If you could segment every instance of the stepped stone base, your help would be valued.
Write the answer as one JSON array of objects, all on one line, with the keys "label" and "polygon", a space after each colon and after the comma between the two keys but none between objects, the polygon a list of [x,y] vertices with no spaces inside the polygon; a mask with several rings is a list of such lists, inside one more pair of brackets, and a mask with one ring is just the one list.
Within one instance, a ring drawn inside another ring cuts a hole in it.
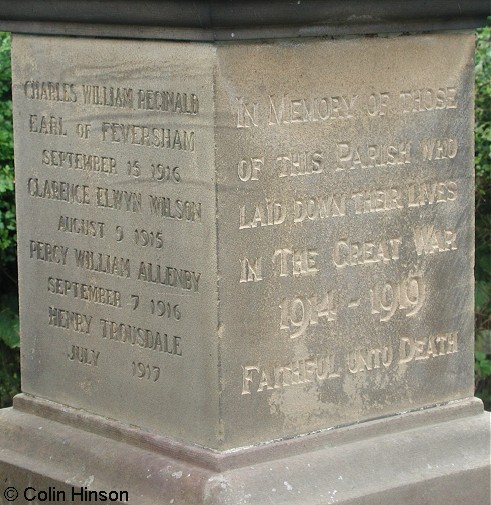
[{"label": "stepped stone base", "polygon": [[13,492],[9,487],[15,487],[19,494],[14,503],[61,503],[107,501],[145,505],[168,504],[179,505],[300,504],[325,505],[333,503],[347,505],[413,504],[424,505],[488,505],[490,496],[490,414],[483,411],[480,400],[467,399],[425,409],[285,440],[220,453],[196,446],[189,446],[75,409],[25,395],[18,395],[13,408],[0,411],[0,505],[8,504]]}]

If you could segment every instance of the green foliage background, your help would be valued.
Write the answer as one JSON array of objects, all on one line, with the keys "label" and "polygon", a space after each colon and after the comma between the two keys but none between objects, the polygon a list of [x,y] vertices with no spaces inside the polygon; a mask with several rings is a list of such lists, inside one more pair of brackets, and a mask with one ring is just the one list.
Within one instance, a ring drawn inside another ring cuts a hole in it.
[{"label": "green foliage background", "polygon": [[[476,312],[476,343],[475,364],[476,394],[484,400],[487,409],[491,409],[491,17],[486,27],[478,31],[476,46],[476,124],[475,132],[476,144],[475,166],[476,170],[476,294],[475,298]],[[12,396],[20,391],[19,348],[19,329],[17,300],[16,265],[15,261],[16,241],[13,160],[12,110],[10,62],[10,34],[0,32],[0,408],[10,405]]]},{"label": "green foliage background", "polygon": [[491,17],[487,26],[479,31],[476,44],[476,95],[475,102],[476,110],[475,145],[476,153],[475,159],[476,177],[476,266],[475,270],[476,284],[475,299],[476,321],[476,346],[475,359],[476,395],[482,398],[488,410],[491,410]]},{"label": "green foliage background", "polygon": [[1,253],[0,262],[3,266],[15,260],[15,250],[16,238],[13,168],[13,145],[12,122],[11,82],[10,63],[10,38],[7,34],[1,33],[0,39],[0,159],[0,249]]},{"label": "green foliage background", "polygon": [[20,391],[19,342],[19,330],[16,275],[17,271],[15,260],[16,256],[16,237],[15,214],[13,156],[12,109],[10,59],[10,39],[9,34],[0,32],[0,407],[10,406],[12,396]]}]

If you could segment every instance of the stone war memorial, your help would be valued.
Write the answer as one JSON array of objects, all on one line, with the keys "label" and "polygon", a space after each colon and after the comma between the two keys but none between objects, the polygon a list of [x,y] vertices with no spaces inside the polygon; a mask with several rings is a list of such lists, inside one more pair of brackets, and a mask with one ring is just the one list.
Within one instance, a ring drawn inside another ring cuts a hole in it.
[{"label": "stone war memorial", "polygon": [[474,29],[487,21],[489,1],[352,1],[324,0],[223,2],[0,0],[0,29],[11,31],[23,392],[0,415],[0,503],[62,503],[107,501],[132,504],[217,505],[379,505],[489,505],[490,496],[490,418],[473,394],[474,296],[474,242],[473,101]]}]

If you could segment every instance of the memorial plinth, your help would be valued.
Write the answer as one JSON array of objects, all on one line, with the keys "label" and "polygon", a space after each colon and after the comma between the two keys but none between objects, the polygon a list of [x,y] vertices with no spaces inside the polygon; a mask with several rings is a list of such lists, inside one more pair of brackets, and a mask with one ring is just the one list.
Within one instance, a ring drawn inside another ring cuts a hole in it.
[{"label": "memorial plinth", "polygon": [[[271,28],[267,7],[254,7],[262,23],[254,24],[208,5],[210,17],[199,22],[184,9],[180,24],[157,17],[152,22],[124,1],[116,18],[92,11],[91,2],[79,2],[77,14],[66,15],[63,2],[47,2],[59,8],[42,15],[23,3],[6,9],[1,25],[14,30],[12,49],[23,393],[0,416],[0,465],[6,488],[13,485],[27,502],[58,491],[63,499],[88,501],[90,491],[134,503],[216,504],[313,503],[486,503],[489,498],[489,418],[473,395],[473,262],[474,248],[473,103],[474,27],[484,12],[481,2],[471,2],[460,16],[444,16],[433,7],[418,28],[417,14],[395,9],[390,21],[356,9],[343,19],[351,3],[321,2],[318,23],[312,24],[313,3],[297,7],[298,18]],[[335,38],[291,38],[304,35],[351,35]],[[125,26],[131,14],[136,27]]]}]

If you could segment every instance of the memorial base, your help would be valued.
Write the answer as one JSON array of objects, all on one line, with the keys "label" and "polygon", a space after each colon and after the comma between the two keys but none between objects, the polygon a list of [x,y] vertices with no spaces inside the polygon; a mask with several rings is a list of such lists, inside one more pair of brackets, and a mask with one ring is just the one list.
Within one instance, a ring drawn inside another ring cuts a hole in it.
[{"label": "memorial base", "polygon": [[142,505],[243,504],[335,504],[459,505],[465,503],[488,505],[490,495],[490,419],[479,400],[469,399],[281,441],[221,453],[155,436],[141,430],[51,402],[19,394],[14,401],[14,408],[0,411],[0,504],[13,503],[5,498],[14,498],[16,488],[19,495],[14,503],[60,503],[109,501]]}]

